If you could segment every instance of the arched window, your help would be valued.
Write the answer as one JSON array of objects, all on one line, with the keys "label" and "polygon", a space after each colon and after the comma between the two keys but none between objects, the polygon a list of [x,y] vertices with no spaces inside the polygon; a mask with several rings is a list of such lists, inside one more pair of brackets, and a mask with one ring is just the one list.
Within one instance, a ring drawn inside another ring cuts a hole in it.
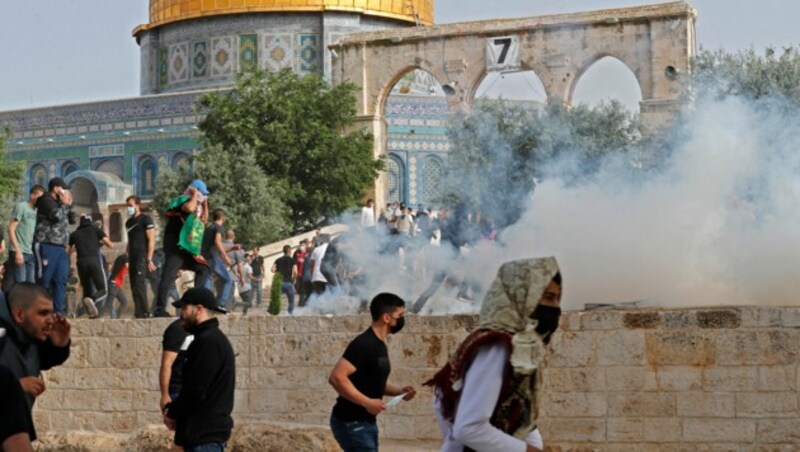
[{"label": "arched window", "polygon": [[428,203],[434,202],[440,200],[441,196],[441,184],[444,172],[442,164],[440,160],[434,157],[430,157],[425,160],[423,165],[422,196],[425,202]]},{"label": "arched window", "polygon": [[66,178],[69,174],[79,170],[79,169],[78,165],[74,162],[72,161],[68,161],[64,163],[63,164],[61,168],[61,176]]},{"label": "arched window", "polygon": [[183,152],[179,152],[174,155],[172,159],[172,166],[171,164],[173,170],[178,171],[182,168],[184,168],[188,170],[191,169],[192,161],[189,155]]},{"label": "arched window", "polygon": [[155,182],[157,175],[157,166],[155,160],[149,157],[146,157],[141,159],[139,163],[138,180],[138,189],[139,195],[143,197],[155,195]]},{"label": "arched window", "polygon": [[98,172],[103,172],[116,175],[121,179],[124,179],[124,168],[122,159],[112,158],[114,159],[106,159],[101,161],[95,165],[94,170]]},{"label": "arched window", "polygon": [[388,183],[388,202],[405,202],[405,191],[406,181],[405,166],[402,160],[397,155],[390,155],[387,161]]},{"label": "arched window", "polygon": [[47,187],[48,177],[47,171],[45,167],[39,163],[35,165],[30,168],[29,178],[32,186],[38,184]]}]

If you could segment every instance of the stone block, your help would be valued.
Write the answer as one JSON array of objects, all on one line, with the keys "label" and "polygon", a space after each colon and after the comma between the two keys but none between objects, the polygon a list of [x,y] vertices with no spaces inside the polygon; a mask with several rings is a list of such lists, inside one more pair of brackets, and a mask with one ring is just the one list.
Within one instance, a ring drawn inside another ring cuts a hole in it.
[{"label": "stone block", "polygon": [[762,367],[758,368],[758,384],[757,389],[760,391],[774,391],[778,392],[785,391],[792,391],[797,389],[795,378],[797,366],[792,365],[788,366],[776,366]]},{"label": "stone block", "polygon": [[659,389],[666,391],[685,391],[702,389],[703,384],[702,371],[696,367],[684,366],[668,366],[657,369],[657,379]]},{"label": "stone block", "polygon": [[109,358],[110,344],[108,339],[97,337],[74,337],[72,341],[69,360],[67,362],[70,367],[83,368],[102,368],[109,367]]},{"label": "stone block", "polygon": [[450,352],[457,348],[457,339],[453,336],[447,336],[432,334],[405,334],[401,337],[397,337],[388,346],[391,363],[401,364],[405,366],[429,368],[437,368],[442,366],[447,362]]},{"label": "stone block", "polygon": [[607,437],[608,441],[617,442],[636,442],[642,439],[643,420],[636,418],[609,418],[607,421]]},{"label": "stone block", "polygon": [[793,392],[778,393],[766,393],[746,392],[746,393],[736,393],[736,416],[742,418],[768,418],[797,417],[798,413],[798,398],[797,394]]},{"label": "stone block", "polygon": [[127,433],[136,429],[137,425],[137,412],[121,412],[110,414],[110,416],[112,423],[112,431],[122,433]]},{"label": "stone block", "polygon": [[757,422],[757,436],[760,443],[764,444],[785,443],[789,443],[795,446],[800,445],[800,419],[770,419]]},{"label": "stone block", "polygon": [[800,344],[800,331],[790,330],[758,330],[720,331],[717,339],[716,364],[725,366],[772,365],[784,365],[796,363]]},{"label": "stone block", "polygon": [[154,337],[147,337],[145,338],[116,338],[110,341],[110,367],[121,369],[142,368],[148,367],[153,368],[160,366],[160,360],[162,352],[160,340]]},{"label": "stone block", "polygon": [[[237,336],[248,336],[250,333],[250,325],[251,321],[258,321],[258,319],[254,317],[241,315],[229,315],[224,317],[227,320],[224,328],[221,327],[222,330],[229,338]],[[306,331],[314,331],[312,328]]]},{"label": "stone block", "polygon": [[547,365],[554,367],[583,367],[594,366],[597,362],[595,332],[565,332],[562,334],[555,336],[548,351]]},{"label": "stone block", "polygon": [[607,405],[605,393],[547,393],[543,396],[545,400],[543,410],[545,415],[549,417],[566,418],[597,417],[602,417],[606,415],[607,411]]},{"label": "stone block", "polygon": [[619,330],[622,326],[622,315],[619,311],[605,310],[600,310],[596,311],[579,312],[580,326],[580,330]]},{"label": "stone block", "polygon": [[683,429],[684,441],[711,444],[715,443],[740,442],[751,443],[756,436],[755,420],[735,419],[692,419],[683,419]]},{"label": "stone block", "polygon": [[738,328],[741,324],[741,315],[738,309],[714,309],[716,310],[697,311],[697,323],[700,328],[715,329],[733,329]]},{"label": "stone block", "polygon": [[102,335],[103,329],[103,321],[99,321],[96,319],[74,319],[70,321],[72,328],[72,335],[79,337],[97,337]]},{"label": "stone block", "polygon": [[656,443],[660,444],[676,442],[682,440],[682,420],[679,418],[642,418],[642,435],[641,440],[651,443]]},{"label": "stone block", "polygon": [[599,419],[585,418],[583,419],[543,419],[540,423],[540,429],[544,438],[549,442],[563,441],[578,442],[604,442],[606,437],[606,423],[605,419]]},{"label": "stone block", "polygon": [[644,364],[645,360],[645,335],[643,330],[632,330],[630,331],[622,331],[598,332],[596,337],[597,343],[597,357],[598,365],[603,366],[636,366]]},{"label": "stone block", "polygon": [[286,410],[289,405],[289,391],[283,390],[250,390],[248,396],[248,404],[252,412],[271,413],[269,412],[278,413],[282,410]]},{"label": "stone block", "polygon": [[665,311],[662,313],[664,320],[664,327],[668,329],[684,329],[696,327],[696,317],[692,311],[684,310],[677,310],[675,311]]},{"label": "stone block", "polygon": [[402,439],[417,439],[417,433],[414,427],[414,421],[412,416],[407,416],[392,414],[386,414],[384,421],[384,434],[388,437]]},{"label": "stone block", "polygon": [[269,315],[271,316],[260,316],[252,321],[250,323],[250,336],[260,336],[277,334],[281,334],[281,324],[282,318]]},{"label": "stone block", "polygon": [[60,389],[46,388],[45,392],[36,398],[36,403],[34,407],[40,410],[60,410],[63,406],[63,396],[64,390]]},{"label": "stone block", "polygon": [[653,391],[657,390],[657,383],[656,372],[642,367],[613,367],[605,369],[606,377],[606,383],[608,391],[622,391],[626,392],[637,391]]},{"label": "stone block", "polygon": [[783,327],[790,328],[800,328],[800,308],[794,307],[788,307],[786,308],[782,308],[781,317],[781,323]]},{"label": "stone block", "polygon": [[635,312],[625,313],[623,317],[623,324],[625,328],[632,329],[651,329],[656,328],[661,325],[662,321],[661,315],[659,312],[645,311],[640,312]]},{"label": "stone block", "polygon": [[782,309],[773,307],[740,307],[741,317],[741,326],[745,328],[764,328],[781,327],[781,317]]},{"label": "stone block", "polygon": [[583,313],[574,311],[567,311],[563,312],[559,322],[559,331],[578,331],[582,329],[582,317]]},{"label": "stone block", "polygon": [[735,417],[736,412],[735,407],[735,394],[728,392],[714,392],[689,391],[677,393],[677,414],[682,417],[705,417],[728,418]]},{"label": "stone block", "polygon": [[92,391],[72,390],[64,390],[62,394],[62,400],[61,409],[66,412],[71,412],[84,410],[97,411],[101,409],[101,398],[96,396]]},{"label": "stone block", "polygon": [[132,410],[136,411],[159,410],[160,395],[160,391],[133,391]]},{"label": "stone block", "polygon": [[126,336],[128,330],[127,323],[132,321],[130,320],[125,320],[118,319],[114,320],[102,320],[103,328],[102,336],[107,338],[118,337]]},{"label": "stone block", "polygon": [[[603,445],[603,451],[616,452],[660,452],[661,450],[659,446],[654,444],[638,443],[615,443],[611,442]],[[594,452],[598,449],[590,446],[585,446],[585,448],[577,448],[579,449],[572,448],[566,449],[572,452],[581,451]]]},{"label": "stone block", "polygon": [[671,393],[641,392],[631,392],[629,393],[613,393],[608,395],[608,413],[611,416],[622,417],[673,417],[676,413],[676,395]]},{"label": "stone block", "polygon": [[747,391],[757,386],[758,382],[758,367],[717,367],[703,370],[703,388],[707,391]]},{"label": "stone block", "polygon": [[145,320],[139,319],[128,319],[126,320],[120,320],[126,324],[126,336],[136,338],[144,338],[159,335],[160,338],[168,326],[174,319],[149,319]]},{"label": "stone block", "polygon": [[105,412],[127,412],[133,410],[133,391],[111,390],[113,391],[106,391],[100,401],[100,409]]},{"label": "stone block", "polygon": [[672,331],[647,331],[646,336],[646,355],[647,363],[653,366],[707,366],[714,363],[715,355],[715,337],[711,333],[686,330],[676,330]]},{"label": "stone block", "polygon": [[588,367],[589,368],[545,368],[543,376],[545,391],[566,392],[583,392],[604,391],[606,388],[606,375],[604,369]]}]

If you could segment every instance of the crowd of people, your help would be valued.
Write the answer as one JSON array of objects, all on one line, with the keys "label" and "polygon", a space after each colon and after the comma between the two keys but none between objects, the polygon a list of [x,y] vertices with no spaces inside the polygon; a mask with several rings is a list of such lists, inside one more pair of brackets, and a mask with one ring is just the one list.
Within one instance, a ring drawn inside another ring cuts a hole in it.
[{"label": "crowd of people", "polygon": [[[99,247],[113,245],[90,218],[81,218],[79,227],[70,235],[66,226],[73,220],[69,187],[59,178],[51,180],[48,193],[41,186],[32,187],[29,199],[15,207],[10,236],[14,284],[0,293],[0,439],[0,451],[30,451],[37,436],[31,414],[35,400],[47,390],[42,372],[64,363],[70,356],[71,326],[65,315],[70,253],[75,253],[78,277],[84,287],[82,303],[89,315],[97,316],[104,300],[126,302],[120,290],[126,267],[130,273],[136,317],[145,318],[152,310],[142,296],[146,280],[150,280],[157,292],[152,315],[165,317],[170,296],[180,316],[165,330],[159,380],[164,425],[174,433],[174,443],[187,452],[223,451],[232,434],[237,354],[220,328],[217,316],[237,307],[231,300],[232,286],[237,285],[245,311],[261,300],[254,295],[263,275],[263,260],[257,273],[254,264],[258,250],[248,253],[235,243],[235,233],[225,229],[225,211],[217,209],[209,217],[207,186],[198,179],[169,204],[163,242],[163,263],[157,263],[153,220],[141,212],[139,198],[128,198],[128,250],[114,261],[107,278]],[[545,349],[559,325],[562,278],[555,258],[514,261],[502,265],[482,304],[478,328],[468,335],[445,365],[424,384],[435,390],[435,412],[443,438],[442,451],[541,451],[543,443],[536,424],[541,396]],[[331,411],[330,429],[344,451],[378,451],[378,416],[399,403],[412,401],[417,391],[414,385],[391,385],[387,337],[401,333],[406,323],[406,302],[393,293],[379,293],[368,302],[372,325],[350,342],[327,380],[339,396]],[[289,296],[289,313],[294,310],[294,295],[299,292],[301,305],[311,297],[358,278],[361,271],[348,258],[349,243],[346,234],[340,242],[320,233],[311,241],[303,241],[296,250],[287,245],[271,270],[282,277],[281,290]],[[399,207],[382,221],[369,222],[367,205],[362,213],[363,226],[368,229],[383,223],[397,232],[386,234],[410,237],[425,233],[423,215]],[[188,273],[194,273],[193,287],[174,298],[175,279]],[[450,220],[438,226],[442,236],[456,232]],[[149,278],[161,266],[160,280]],[[437,221],[447,220],[447,212],[441,211]],[[238,266],[234,275],[225,271]],[[34,262],[31,276],[28,263]]]}]

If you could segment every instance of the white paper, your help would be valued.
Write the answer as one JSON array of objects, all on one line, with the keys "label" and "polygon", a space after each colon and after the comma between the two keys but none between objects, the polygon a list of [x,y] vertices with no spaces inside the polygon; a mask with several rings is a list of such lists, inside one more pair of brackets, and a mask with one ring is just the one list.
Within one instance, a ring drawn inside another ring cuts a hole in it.
[{"label": "white paper", "polygon": [[402,402],[404,398],[408,393],[404,393],[393,398],[387,403],[387,408],[392,408],[396,406]]}]

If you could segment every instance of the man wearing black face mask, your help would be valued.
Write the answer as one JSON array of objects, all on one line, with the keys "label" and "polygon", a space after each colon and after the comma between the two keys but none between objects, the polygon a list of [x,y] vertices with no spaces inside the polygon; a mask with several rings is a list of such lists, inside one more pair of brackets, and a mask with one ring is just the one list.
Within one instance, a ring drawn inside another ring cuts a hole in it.
[{"label": "man wearing black face mask", "polygon": [[350,343],[330,374],[329,381],[339,395],[333,410],[330,422],[334,437],[345,452],[358,451],[378,451],[378,429],[376,421],[377,415],[389,407],[383,400],[384,396],[396,397],[404,395],[403,399],[407,401],[415,397],[416,391],[412,386],[398,387],[387,383],[391,368],[385,341],[389,334],[397,334],[404,326],[405,302],[395,294],[381,293],[373,298],[370,305],[372,321],[371,327],[357,337]]},{"label": "man wearing black face mask", "polygon": [[434,387],[436,414],[443,437],[442,452],[483,451],[540,452],[544,446],[537,427],[538,411],[541,401],[542,379],[541,370],[544,366],[545,346],[557,328],[560,314],[561,276],[555,258],[516,260],[502,265],[483,302],[478,328],[464,340],[445,366],[425,385]]}]

